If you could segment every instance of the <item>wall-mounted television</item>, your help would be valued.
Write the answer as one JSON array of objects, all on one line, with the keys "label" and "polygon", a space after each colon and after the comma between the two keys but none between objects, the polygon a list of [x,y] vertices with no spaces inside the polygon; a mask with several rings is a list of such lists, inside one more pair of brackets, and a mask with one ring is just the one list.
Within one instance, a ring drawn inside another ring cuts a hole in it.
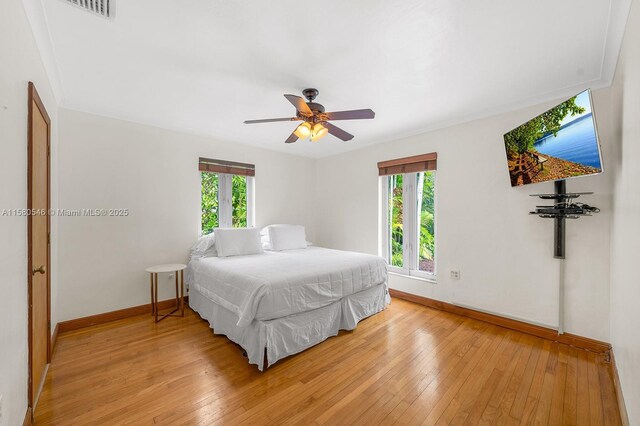
[{"label": "wall-mounted television", "polygon": [[598,174],[603,172],[603,166],[595,119],[594,117],[590,90],[586,90],[523,124],[504,135],[509,173],[512,187],[548,181],[555,181],[575,177]]}]

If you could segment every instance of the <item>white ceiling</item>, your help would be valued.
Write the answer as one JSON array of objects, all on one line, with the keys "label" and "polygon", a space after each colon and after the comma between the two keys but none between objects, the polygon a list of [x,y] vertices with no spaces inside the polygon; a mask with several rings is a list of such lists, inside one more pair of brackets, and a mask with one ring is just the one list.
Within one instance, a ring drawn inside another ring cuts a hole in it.
[{"label": "white ceiling", "polygon": [[[53,58],[46,66],[59,88],[61,106],[310,157],[320,157],[567,95],[586,87],[600,87],[611,83],[630,0],[473,0],[326,0],[322,2],[243,0],[115,0],[115,19],[100,18],[59,0],[44,0],[44,19],[30,18],[33,26],[42,21],[49,29],[33,29],[36,36],[48,33],[49,40],[38,40],[45,58]],[[317,143],[302,141],[286,146],[283,142],[296,125],[290,122],[252,125],[242,124],[247,119],[294,116],[294,109],[283,97],[283,93],[299,94],[307,86],[321,90],[317,100],[329,110],[371,108],[377,113],[375,120],[335,122],[357,137],[346,143],[329,136]],[[26,10],[33,16],[33,5]]]}]

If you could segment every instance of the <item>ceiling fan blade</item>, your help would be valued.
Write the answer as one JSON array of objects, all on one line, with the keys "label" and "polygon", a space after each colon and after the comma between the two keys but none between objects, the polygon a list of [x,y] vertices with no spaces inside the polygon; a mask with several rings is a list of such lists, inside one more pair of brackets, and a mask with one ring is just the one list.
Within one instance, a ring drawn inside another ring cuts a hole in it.
[{"label": "ceiling fan blade", "polygon": [[284,94],[285,98],[295,107],[298,112],[305,116],[312,116],[313,113],[308,106],[303,98],[298,96],[289,94]]},{"label": "ceiling fan blade", "polygon": [[298,136],[293,133],[284,141],[286,142],[287,144],[296,142],[298,140]]},{"label": "ceiling fan blade", "polygon": [[301,119],[297,117],[293,117],[291,118],[278,118],[268,119],[248,120],[244,121],[245,124],[267,123],[272,122],[273,122],[296,121]]},{"label": "ceiling fan blade", "polygon": [[322,124],[326,127],[329,133],[344,141],[348,141],[354,138],[354,136],[353,135],[334,125],[328,122],[323,122]]},{"label": "ceiling fan blade", "polygon": [[327,119],[332,120],[344,120],[367,119],[371,119],[375,118],[375,112],[370,109],[362,109],[358,110],[354,110],[331,112],[325,113]]}]

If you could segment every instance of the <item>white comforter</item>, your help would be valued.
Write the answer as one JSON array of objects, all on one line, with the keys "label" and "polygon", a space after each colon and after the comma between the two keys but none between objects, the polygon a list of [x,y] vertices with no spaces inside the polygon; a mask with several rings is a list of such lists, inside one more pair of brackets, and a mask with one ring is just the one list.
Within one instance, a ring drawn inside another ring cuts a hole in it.
[{"label": "white comforter", "polygon": [[381,257],[366,254],[328,249],[317,247],[309,247],[304,249],[281,252],[267,251],[263,254],[222,258],[215,257],[197,258],[190,261],[187,271],[187,282],[212,301],[237,314],[239,318],[237,326],[246,327],[255,319],[268,320],[308,311],[325,306],[344,297],[388,281],[386,263]]}]

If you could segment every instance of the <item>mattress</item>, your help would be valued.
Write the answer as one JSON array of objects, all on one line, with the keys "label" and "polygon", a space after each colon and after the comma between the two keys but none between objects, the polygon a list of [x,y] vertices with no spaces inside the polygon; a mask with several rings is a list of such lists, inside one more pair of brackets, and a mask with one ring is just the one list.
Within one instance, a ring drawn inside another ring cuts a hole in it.
[{"label": "mattress", "polygon": [[186,278],[190,288],[195,288],[207,298],[235,314],[238,318],[237,326],[246,328],[254,319],[265,321],[310,311],[327,306],[345,297],[378,285],[387,283],[387,273],[386,262],[381,257],[365,254],[314,247],[304,249],[281,252],[267,251],[262,254],[222,258],[218,257],[195,258],[190,261],[187,270]]}]

